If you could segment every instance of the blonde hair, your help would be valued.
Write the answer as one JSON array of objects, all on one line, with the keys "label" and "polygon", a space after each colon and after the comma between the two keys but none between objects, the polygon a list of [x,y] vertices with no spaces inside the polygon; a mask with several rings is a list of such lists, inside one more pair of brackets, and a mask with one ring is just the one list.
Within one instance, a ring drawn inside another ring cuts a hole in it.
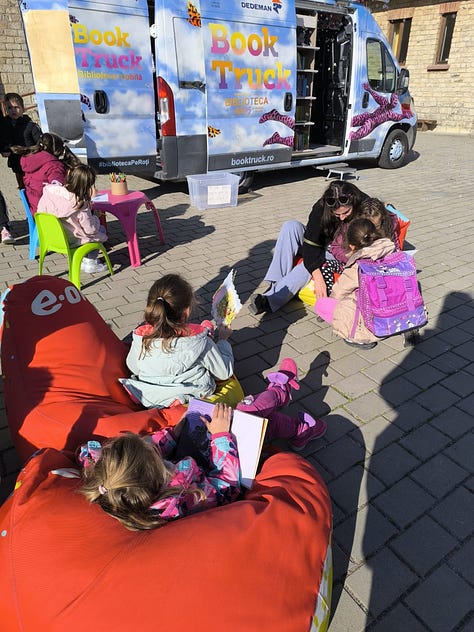
[{"label": "blonde hair", "polygon": [[191,286],[184,278],[177,274],[168,274],[156,281],[149,290],[144,316],[145,321],[153,328],[151,333],[143,336],[142,345],[142,353],[145,354],[149,351],[154,340],[161,339],[163,350],[168,352],[172,350],[173,340],[186,335],[186,323],[188,315],[196,303],[194,292]]},{"label": "blonde hair", "polygon": [[[171,473],[156,447],[139,436],[131,433],[112,439],[104,445],[99,460],[83,469],[83,485],[80,491],[91,503],[96,503],[107,513],[118,520],[123,526],[130,530],[147,530],[160,527],[168,521],[149,508],[151,505],[161,499],[184,492],[183,488],[178,486],[168,486],[171,477]],[[206,496],[199,488],[191,488],[185,493],[194,494],[200,499]]]}]

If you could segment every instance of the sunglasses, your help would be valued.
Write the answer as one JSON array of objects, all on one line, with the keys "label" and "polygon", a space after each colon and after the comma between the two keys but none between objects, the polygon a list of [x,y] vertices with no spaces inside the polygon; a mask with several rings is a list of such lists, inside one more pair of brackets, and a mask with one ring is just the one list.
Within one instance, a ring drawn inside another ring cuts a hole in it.
[{"label": "sunglasses", "polygon": [[338,208],[336,207],[351,205],[352,199],[352,195],[341,195],[337,197],[325,197],[325,204],[330,208]]}]

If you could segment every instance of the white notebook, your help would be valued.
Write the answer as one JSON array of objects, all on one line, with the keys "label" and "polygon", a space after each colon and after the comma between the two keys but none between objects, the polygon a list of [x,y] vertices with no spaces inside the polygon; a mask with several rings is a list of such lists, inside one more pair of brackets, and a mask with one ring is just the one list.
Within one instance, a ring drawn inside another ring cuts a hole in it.
[{"label": "white notebook", "polygon": [[[234,409],[231,427],[231,431],[236,440],[239,456],[240,464],[241,484],[247,488],[251,488],[256,475],[267,426],[267,419],[251,414]],[[188,413],[193,412],[211,418],[214,407],[213,403],[197,399],[193,399],[189,401]]]}]

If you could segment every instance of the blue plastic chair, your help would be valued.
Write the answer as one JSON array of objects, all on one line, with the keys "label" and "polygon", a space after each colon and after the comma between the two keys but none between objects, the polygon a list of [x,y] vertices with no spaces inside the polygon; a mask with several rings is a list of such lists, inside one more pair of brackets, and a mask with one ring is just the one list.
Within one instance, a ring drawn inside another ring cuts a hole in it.
[{"label": "blue plastic chair", "polygon": [[35,221],[30,209],[28,200],[27,199],[25,189],[20,189],[19,194],[25,210],[26,217],[28,222],[29,236],[29,259],[36,259],[36,251],[39,245],[38,233]]}]

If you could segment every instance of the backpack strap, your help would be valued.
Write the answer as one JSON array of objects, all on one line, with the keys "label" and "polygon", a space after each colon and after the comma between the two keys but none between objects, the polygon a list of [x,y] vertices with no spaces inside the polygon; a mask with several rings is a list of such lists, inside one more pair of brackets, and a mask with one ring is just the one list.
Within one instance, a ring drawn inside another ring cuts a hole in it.
[{"label": "backpack strap", "polygon": [[376,284],[377,293],[381,307],[386,307],[388,301],[386,291],[387,283],[384,277],[380,276],[375,278]]},{"label": "backpack strap", "polygon": [[408,278],[407,277],[404,281],[405,288],[406,294],[406,299],[408,308],[411,312],[415,310],[413,286],[410,279]]},{"label": "backpack strap", "polygon": [[359,291],[358,287],[355,291],[356,303],[356,307],[353,324],[351,331],[350,338],[353,340],[356,332],[357,326],[360,317],[361,309],[360,311],[359,296]]}]

